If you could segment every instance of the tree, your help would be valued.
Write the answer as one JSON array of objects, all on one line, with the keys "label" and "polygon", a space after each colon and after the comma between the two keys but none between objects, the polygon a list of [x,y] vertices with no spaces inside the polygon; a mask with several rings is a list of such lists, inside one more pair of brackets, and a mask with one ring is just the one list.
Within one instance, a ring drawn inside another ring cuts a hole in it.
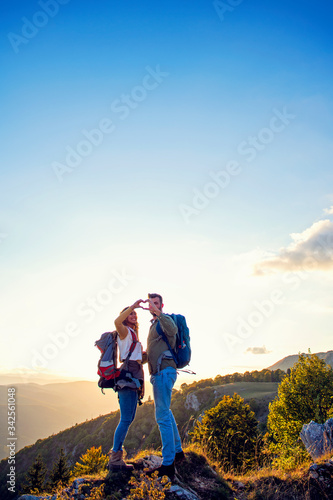
[{"label": "tree", "polygon": [[233,397],[225,396],[216,406],[205,412],[201,422],[196,423],[192,436],[194,441],[200,443],[207,451],[208,456],[213,459],[218,461],[225,469],[233,468],[237,470],[245,469],[253,465],[255,459],[258,434],[258,423],[248,404],[245,404],[244,399],[235,393]]},{"label": "tree", "polygon": [[77,476],[78,475],[83,475],[94,474],[99,472],[105,469],[108,462],[108,459],[106,455],[102,453],[102,448],[101,446],[98,448],[92,447],[86,451],[86,453],[81,456],[80,459],[82,463],[76,462],[73,473]]},{"label": "tree", "polygon": [[57,485],[60,481],[63,484],[67,484],[70,478],[71,474],[70,470],[67,464],[67,459],[64,453],[63,447],[61,448],[58,459],[55,463],[51,472],[50,477],[50,484],[52,487]]},{"label": "tree", "polygon": [[249,371],[245,371],[243,375],[243,380],[246,382],[252,382],[253,380],[252,372],[251,374]]},{"label": "tree", "polygon": [[243,379],[243,375],[240,373],[237,372],[233,373],[231,377],[232,377],[232,381],[235,382],[241,382]]},{"label": "tree", "polygon": [[292,468],[295,464],[294,458],[298,455],[300,461],[306,456],[304,448],[298,441],[299,435],[303,425],[313,420],[318,423],[323,423],[333,415],[333,373],[332,368],[314,354],[301,355],[290,372],[282,381],[279,386],[277,398],[269,406],[269,412],[267,425],[270,442],[269,447],[271,452],[281,456],[276,461],[281,464],[281,460],[288,461]]},{"label": "tree", "polygon": [[25,476],[25,483],[23,484],[22,491],[24,493],[29,493],[34,495],[38,494],[43,491],[44,487],[45,477],[47,470],[42,458],[40,454],[39,454],[32,465],[28,470]]},{"label": "tree", "polygon": [[272,374],[272,381],[275,382],[281,382],[286,375],[286,374],[283,370],[279,369],[278,369],[271,372]]}]

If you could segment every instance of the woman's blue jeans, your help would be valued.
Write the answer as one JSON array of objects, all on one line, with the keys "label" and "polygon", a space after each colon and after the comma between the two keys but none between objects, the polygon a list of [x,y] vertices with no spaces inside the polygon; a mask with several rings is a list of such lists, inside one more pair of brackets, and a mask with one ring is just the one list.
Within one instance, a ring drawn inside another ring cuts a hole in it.
[{"label": "woman's blue jeans", "polygon": [[162,447],[163,465],[171,465],[174,461],[176,452],[180,452],[182,450],[181,441],[176,423],[174,417],[170,408],[172,389],[177,378],[177,373],[176,368],[168,367],[158,372],[160,373],[151,376],[150,380],[153,386],[153,390],[155,409],[155,417],[160,431],[162,443]]},{"label": "woman's blue jeans", "polygon": [[120,410],[120,420],[115,432],[114,436],[113,445],[113,451],[117,452],[121,450],[129,428],[135,417],[137,405],[137,391],[125,388],[118,391],[118,395]]}]

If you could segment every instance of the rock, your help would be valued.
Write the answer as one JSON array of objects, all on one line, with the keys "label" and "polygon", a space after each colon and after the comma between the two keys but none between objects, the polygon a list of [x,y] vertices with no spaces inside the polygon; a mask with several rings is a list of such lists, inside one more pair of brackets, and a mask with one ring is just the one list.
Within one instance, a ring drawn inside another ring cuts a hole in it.
[{"label": "rock", "polygon": [[182,500],[200,500],[199,497],[190,492],[184,488],[181,487],[177,485],[172,485],[169,490],[170,492],[174,493]]},{"label": "rock", "polygon": [[200,405],[197,396],[193,393],[191,393],[187,395],[185,403],[185,408],[188,409],[193,409],[194,411],[198,411],[200,407]]},{"label": "rock", "polygon": [[17,499],[20,500],[36,500],[41,498],[33,495],[27,494],[25,494],[21,496]]},{"label": "rock", "polygon": [[320,465],[315,463],[313,464],[309,467],[309,471],[316,471],[320,469]]},{"label": "rock", "polygon": [[309,467],[308,474],[309,479],[316,484],[320,483],[321,484],[320,488],[324,488],[324,491],[328,494],[327,498],[332,498],[333,488],[332,473],[333,475],[333,464],[331,460],[318,464],[313,464]]},{"label": "rock", "polygon": [[[61,493],[65,494],[69,497],[71,498],[80,498],[84,499],[85,497],[84,495],[80,495],[80,497],[78,497],[78,494],[79,486],[85,483],[90,481],[85,478],[76,478],[69,486],[63,489]],[[18,500],[55,500],[57,499],[57,495],[46,495],[36,496],[28,494],[19,497]]]},{"label": "rock", "polygon": [[37,496],[29,494],[24,494],[17,499],[20,500],[54,500],[56,499],[56,495],[47,495]]},{"label": "rock", "polygon": [[78,489],[79,485],[85,482],[87,480],[84,478],[77,478],[73,481],[72,485],[74,489]]},{"label": "rock", "polygon": [[312,420],[309,424],[304,424],[301,431],[300,436],[301,439],[308,452],[313,460],[315,460],[327,453],[331,453],[333,450],[333,418],[329,418],[324,424],[318,424]]},{"label": "rock", "polygon": [[148,468],[150,469],[158,467],[161,465],[162,465],[162,457],[155,455],[147,455],[149,456],[145,456],[142,460],[143,466],[144,468]]}]

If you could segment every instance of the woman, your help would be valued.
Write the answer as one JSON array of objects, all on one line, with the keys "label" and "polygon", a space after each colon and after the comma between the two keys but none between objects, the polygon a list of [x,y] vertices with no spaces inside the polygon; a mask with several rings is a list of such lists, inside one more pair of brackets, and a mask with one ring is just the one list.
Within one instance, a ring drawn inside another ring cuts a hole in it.
[{"label": "woman", "polygon": [[[138,329],[137,316],[135,309],[139,307],[142,300],[137,300],[132,306],[125,308],[114,322],[116,327],[120,361],[125,362],[123,366],[129,371],[134,378],[139,380],[141,384],[141,389],[143,392],[144,384],[144,374],[142,366],[142,346],[138,338]],[[125,386],[118,389],[118,395],[120,410],[120,420],[115,432],[112,450],[109,453],[109,470],[128,470],[133,469],[133,466],[125,463],[123,459],[123,444],[129,428],[135,417],[138,400],[138,390],[135,388],[130,388]],[[136,341],[135,346],[128,360],[126,360],[129,354],[133,341]]]}]

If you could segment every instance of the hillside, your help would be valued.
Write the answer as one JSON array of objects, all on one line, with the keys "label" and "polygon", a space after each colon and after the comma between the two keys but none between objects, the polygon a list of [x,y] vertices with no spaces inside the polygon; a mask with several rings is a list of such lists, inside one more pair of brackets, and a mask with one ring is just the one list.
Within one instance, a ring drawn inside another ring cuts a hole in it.
[{"label": "hillside", "polygon": [[[267,368],[267,370],[276,370],[280,369],[281,370],[286,371],[290,368],[298,361],[299,356],[298,354],[296,355],[290,355],[280,360],[274,364]],[[319,358],[324,360],[327,364],[333,367],[333,350],[329,350],[331,351],[315,353]],[[303,353],[303,355],[307,356],[308,354],[307,353]]]},{"label": "hillside", "polygon": [[[17,450],[34,443],[38,439],[44,438],[81,422],[115,411],[118,407],[117,394],[112,390],[106,390],[104,396],[98,387],[96,382],[78,381],[47,384],[43,385],[33,383],[11,384],[10,387],[15,387],[17,400]],[[0,436],[1,440],[0,459],[5,458],[8,451],[5,445],[7,436],[6,416],[7,412],[7,385],[0,385],[0,396],[1,400],[0,411]],[[146,382],[146,400],[151,394],[151,384]]]},{"label": "hillside", "polygon": [[[15,384],[17,402],[17,450],[33,443],[38,439],[44,438],[83,421],[108,413],[117,409],[118,405],[116,395],[112,390],[103,395],[95,382],[80,382],[57,383],[42,385],[32,383],[22,384]],[[7,411],[7,386],[1,385],[0,390],[1,405],[0,410],[0,435],[1,441],[0,458],[5,458],[9,450],[5,447],[7,435],[6,417]]]},{"label": "hillside", "polygon": [[72,382],[83,381],[82,376],[81,378],[75,377],[68,377],[46,372],[42,372],[30,370],[25,371],[20,369],[14,370],[8,370],[0,369],[0,385],[7,385],[11,386],[14,384],[31,383],[35,383],[41,385],[57,383]]},{"label": "hillside", "polygon": [[[38,439],[42,439],[74,425],[118,409],[117,396],[112,390],[106,390],[104,396],[95,382],[82,381],[49,384],[25,383],[5,385],[0,385],[1,404],[0,409],[0,435],[2,442],[0,449],[0,459],[5,458],[8,452],[6,445],[7,432],[6,417],[7,409],[6,404],[8,387],[15,387],[17,402],[17,424],[16,433],[18,438],[16,450],[20,450],[25,446],[32,444]],[[180,378],[176,388],[183,388],[187,393],[205,387],[207,393],[209,387],[216,386],[210,397],[210,401],[225,394],[232,395],[234,391],[238,391],[241,396],[248,400],[260,398],[263,402],[259,405],[252,400],[251,404],[254,410],[258,412],[258,419],[264,423],[268,402],[273,397],[270,393],[276,391],[276,385],[284,374],[280,369],[275,372],[263,370],[261,371],[247,372],[243,375],[238,373],[223,376],[219,375],[212,379],[196,381],[191,384],[182,383]],[[147,400],[152,397],[152,388],[150,382],[145,382],[145,399]],[[269,390],[267,395],[262,393],[263,388],[268,386],[262,385],[262,382],[273,382],[273,388]],[[243,382],[251,384],[246,388],[236,385]]]},{"label": "hillside", "polygon": [[[214,385],[212,379],[189,385],[184,384],[181,390],[173,392],[172,409],[178,425],[182,439],[186,442],[188,435],[195,421],[203,411],[217,404],[222,398],[224,394],[232,394],[236,391],[248,402],[255,412],[259,420],[264,421],[267,414],[268,403],[273,399],[277,393],[278,382],[238,382],[220,385]],[[41,454],[50,471],[50,469],[62,447],[72,466],[88,448],[102,446],[103,453],[107,453],[112,445],[113,435],[119,419],[119,412],[117,411],[76,425],[45,439],[40,439],[33,445],[20,450],[16,456],[17,485],[21,482],[24,474],[32,464],[37,455]],[[141,449],[153,448],[157,449],[161,446],[159,434],[154,415],[154,405],[152,401],[148,401],[138,407],[135,421],[129,431],[126,441],[126,449],[130,457]],[[0,482],[4,485],[8,464],[6,460],[2,460],[0,464]],[[0,495],[2,499],[8,498],[6,494],[6,489],[2,488]]]}]

